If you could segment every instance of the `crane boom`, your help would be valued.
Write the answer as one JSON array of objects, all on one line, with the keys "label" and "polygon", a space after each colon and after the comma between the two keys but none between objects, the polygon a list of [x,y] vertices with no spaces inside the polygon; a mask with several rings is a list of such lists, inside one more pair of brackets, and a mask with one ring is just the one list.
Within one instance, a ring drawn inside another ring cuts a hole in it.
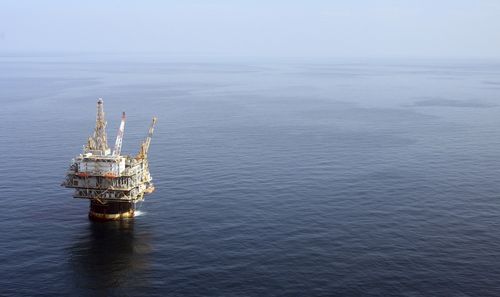
[{"label": "crane boom", "polygon": [[123,141],[124,130],[126,118],[125,112],[123,112],[122,115],[121,124],[120,124],[116,139],[114,148],[113,152],[113,156],[117,156],[121,154],[122,143]]},{"label": "crane boom", "polygon": [[140,151],[139,152],[137,156],[138,159],[143,159],[147,158],[147,156],[152,137],[154,130],[155,124],[156,126],[157,118],[155,117],[153,117],[152,122],[149,129],[148,134],[146,138],[141,145]]}]

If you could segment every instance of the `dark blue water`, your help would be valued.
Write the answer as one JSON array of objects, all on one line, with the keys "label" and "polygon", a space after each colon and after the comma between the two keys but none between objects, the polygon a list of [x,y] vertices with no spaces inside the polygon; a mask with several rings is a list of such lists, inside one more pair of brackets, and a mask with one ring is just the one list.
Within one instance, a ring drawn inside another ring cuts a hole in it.
[{"label": "dark blue water", "polygon": [[[290,61],[286,62],[246,61],[212,61],[192,62],[146,57],[92,56],[5,56],[0,57],[0,151],[1,155],[0,180],[2,207],[0,214],[0,295],[195,296],[500,296],[500,61]],[[104,97],[109,139],[113,142],[122,109],[128,114],[123,151],[136,154],[152,115],[159,117],[150,153],[151,170],[157,191],[142,204],[138,218],[120,223],[94,223],[87,220],[88,201],[72,199],[70,190],[59,187],[71,158],[78,154],[94,126],[96,98]]]}]

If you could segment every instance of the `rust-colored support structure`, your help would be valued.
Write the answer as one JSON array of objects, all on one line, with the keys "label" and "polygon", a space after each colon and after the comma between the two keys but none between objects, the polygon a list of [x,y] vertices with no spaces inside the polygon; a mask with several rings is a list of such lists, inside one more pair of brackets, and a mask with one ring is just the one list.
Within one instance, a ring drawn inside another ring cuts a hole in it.
[{"label": "rust-colored support structure", "polygon": [[104,204],[102,204],[96,200],[91,200],[90,204],[89,215],[89,219],[100,221],[117,220],[133,218],[135,213],[135,203],[123,202],[111,202]]}]

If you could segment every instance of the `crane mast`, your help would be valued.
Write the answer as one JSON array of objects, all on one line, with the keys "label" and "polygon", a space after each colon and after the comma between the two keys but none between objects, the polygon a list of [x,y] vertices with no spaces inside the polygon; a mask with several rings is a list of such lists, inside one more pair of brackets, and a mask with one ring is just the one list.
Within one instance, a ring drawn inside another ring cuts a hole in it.
[{"label": "crane mast", "polygon": [[121,122],[117,135],[114,148],[112,155],[115,156],[119,156],[121,153],[122,144],[123,140],[124,130],[126,118],[125,112],[123,112],[122,115]]},{"label": "crane mast", "polygon": [[155,124],[156,126],[157,118],[155,117],[153,117],[152,122],[149,129],[148,134],[146,138],[141,145],[140,151],[136,157],[138,159],[146,159],[151,141],[151,140],[154,130]]}]

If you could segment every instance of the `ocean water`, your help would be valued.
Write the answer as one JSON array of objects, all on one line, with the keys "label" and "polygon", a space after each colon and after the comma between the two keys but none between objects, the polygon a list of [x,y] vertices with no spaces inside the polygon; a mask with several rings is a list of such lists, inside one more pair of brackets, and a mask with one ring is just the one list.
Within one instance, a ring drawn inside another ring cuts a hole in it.
[{"label": "ocean water", "polygon": [[[5,55],[0,56],[0,150],[2,157],[0,170],[2,209],[0,216],[0,296],[376,296],[500,296],[500,61],[379,60],[375,61],[335,60],[326,61],[204,60],[189,61],[155,57],[96,55]],[[140,215],[133,220],[111,223],[95,223],[87,220],[88,202],[71,198],[71,190],[60,187],[71,159],[80,152],[95,122],[95,104],[98,97],[103,97],[107,116],[109,142],[113,144],[122,111],[128,112],[123,151],[135,154],[154,114],[159,118],[150,153],[151,170],[157,190],[140,205]]]}]

